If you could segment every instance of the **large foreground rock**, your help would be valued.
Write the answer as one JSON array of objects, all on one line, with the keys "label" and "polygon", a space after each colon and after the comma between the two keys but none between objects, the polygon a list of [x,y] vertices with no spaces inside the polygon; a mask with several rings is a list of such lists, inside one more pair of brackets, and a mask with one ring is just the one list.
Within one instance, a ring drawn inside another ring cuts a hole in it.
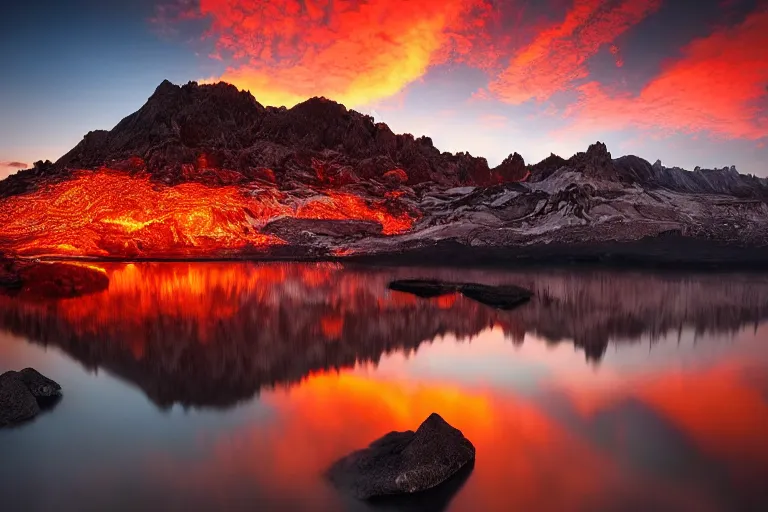
[{"label": "large foreground rock", "polygon": [[40,405],[57,398],[60,394],[61,389],[60,385],[31,368],[27,368],[19,372],[10,371],[0,375],[0,427],[11,426],[35,417],[40,413]]},{"label": "large foreground rock", "polygon": [[450,425],[434,412],[419,426],[418,431],[392,432],[373,442],[368,448],[354,452],[333,464],[326,474],[335,485],[360,499],[367,499],[371,497],[421,492],[434,487],[444,482],[475,458],[475,449],[471,442],[457,429]]}]

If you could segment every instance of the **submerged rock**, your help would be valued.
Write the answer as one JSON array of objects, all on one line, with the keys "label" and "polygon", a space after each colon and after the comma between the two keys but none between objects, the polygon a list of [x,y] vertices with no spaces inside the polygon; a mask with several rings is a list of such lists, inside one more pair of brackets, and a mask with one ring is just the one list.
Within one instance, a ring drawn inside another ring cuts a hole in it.
[{"label": "submerged rock", "polygon": [[40,413],[40,404],[53,400],[60,396],[61,386],[30,367],[19,372],[10,371],[0,375],[0,427],[9,426],[34,418]]},{"label": "submerged rock", "polygon": [[417,431],[392,432],[375,441],[367,448],[354,452],[334,463],[328,471],[327,476],[336,486],[360,499],[367,499],[378,496],[415,493],[433,488],[444,482],[475,458],[475,449],[471,442],[457,429],[451,426],[436,413],[432,413],[419,427]]},{"label": "submerged rock", "polygon": [[533,295],[531,291],[512,285],[503,285],[495,286],[472,283],[452,283],[433,280],[414,280],[400,280],[391,282],[388,287],[393,290],[409,293],[424,298],[430,298],[457,292],[469,298],[486,305],[499,309],[512,309],[528,301]]},{"label": "submerged rock", "polygon": [[528,301],[533,296],[532,292],[523,288],[514,285],[492,286],[477,284],[462,284],[459,291],[465,296],[483,304],[499,309],[509,310],[516,307]]},{"label": "submerged rock", "polygon": [[394,281],[388,285],[391,290],[409,293],[424,298],[430,298],[457,292],[460,285],[453,283],[448,283],[436,280],[407,279]]}]

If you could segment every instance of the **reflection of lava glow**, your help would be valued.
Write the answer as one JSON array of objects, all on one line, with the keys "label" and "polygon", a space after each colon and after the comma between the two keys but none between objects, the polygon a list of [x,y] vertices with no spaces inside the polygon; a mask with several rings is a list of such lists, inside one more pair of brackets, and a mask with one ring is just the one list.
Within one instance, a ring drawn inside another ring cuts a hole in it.
[{"label": "reflection of lava glow", "polygon": [[[287,281],[301,281],[312,287],[329,279],[338,263],[320,263],[297,266],[278,263],[260,265],[221,263],[196,264],[192,263],[128,263],[124,264],[105,264],[109,278],[109,290],[87,295],[71,300],[55,302],[55,307],[60,318],[73,325],[81,336],[87,333],[99,333],[99,337],[114,338],[114,332],[119,331],[129,340],[134,356],[144,355],[146,344],[151,343],[145,328],[157,317],[190,321],[190,330],[194,332],[194,339],[204,343],[212,339],[222,320],[229,320],[241,312],[242,304],[236,298],[248,297],[273,313],[271,300],[276,298],[276,288]],[[29,311],[43,311],[53,306],[43,303],[25,303],[22,307]]]},{"label": "reflection of lava glow", "polygon": [[[636,400],[665,423],[669,420],[685,438],[693,441],[737,476],[752,464],[763,464],[766,459],[765,421],[768,408],[758,389],[743,378],[742,365],[729,361],[707,370],[676,371],[653,371],[653,380],[629,375],[624,386],[611,382],[593,391],[596,408],[592,413],[607,413],[598,421],[579,412],[566,421],[522,392],[409,373],[409,360],[397,357],[388,361],[400,371],[385,375],[369,366],[338,372],[315,372],[295,387],[265,393],[260,399],[275,412],[271,419],[216,438],[203,462],[182,465],[164,455],[152,461],[153,475],[176,489],[223,488],[237,475],[259,483],[276,500],[296,499],[295,509],[311,509],[315,503],[334,500],[336,495],[327,496],[318,476],[337,458],[364,446],[389,431],[413,429],[432,412],[437,412],[474,442],[478,455],[472,475],[452,503],[451,510],[574,510],[621,509],[614,505],[634,495],[665,510],[721,510],[711,505],[712,495],[694,485],[682,485],[664,472],[657,473],[637,464],[633,450],[626,447],[626,424],[611,417],[628,401]],[[503,339],[483,340],[478,347],[513,359],[513,352],[506,350]],[[429,357],[437,361],[454,346],[444,343],[431,346]],[[568,398],[583,392],[578,382],[562,381],[570,385],[562,406],[576,405]],[[660,432],[651,430],[637,439],[652,450]],[[553,384],[570,369],[551,365]]]},{"label": "reflection of lava glow", "polygon": [[223,256],[245,252],[254,252],[285,243],[279,237],[262,233],[261,228],[271,220],[284,216],[308,219],[379,221],[386,236],[409,230],[414,220],[409,215],[391,213],[384,202],[367,201],[353,194],[336,191],[319,191],[312,198],[297,200],[275,189],[242,189],[234,186],[210,187],[197,183],[185,183],[171,187],[154,183],[145,175],[134,176],[110,170],[96,172],[80,172],[71,180],[50,185],[30,194],[3,199],[0,211],[0,249],[23,256],[48,255],[72,256],[153,257],[180,257]]}]

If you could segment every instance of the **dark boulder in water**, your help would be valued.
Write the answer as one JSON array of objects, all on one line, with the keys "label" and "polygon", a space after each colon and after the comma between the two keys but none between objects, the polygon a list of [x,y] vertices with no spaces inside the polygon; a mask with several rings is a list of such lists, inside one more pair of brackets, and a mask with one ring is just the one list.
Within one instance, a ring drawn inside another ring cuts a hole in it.
[{"label": "dark boulder in water", "polygon": [[109,280],[106,273],[98,267],[82,264],[62,262],[46,262],[30,260],[12,259],[4,259],[0,254],[0,292],[8,294],[18,295],[27,298],[40,298],[51,299],[76,297],[105,290],[109,285]]},{"label": "dark boulder in water", "polygon": [[391,290],[403,292],[412,294],[422,298],[431,298],[457,292],[460,285],[453,283],[448,283],[436,280],[407,279],[394,281],[388,285]]},{"label": "dark boulder in water", "polygon": [[24,384],[36,399],[41,399],[54,398],[60,395],[61,391],[61,386],[54,381],[44,376],[32,368],[27,368],[16,373],[16,378]]},{"label": "dark boulder in water", "polygon": [[373,497],[415,493],[434,488],[447,480],[475,458],[475,448],[462,432],[450,425],[434,412],[419,427],[416,431],[392,432],[375,441],[367,448],[354,452],[334,463],[328,471],[327,476],[336,486],[360,499],[368,499]]},{"label": "dark boulder in water", "polygon": [[465,296],[483,304],[499,309],[507,310],[512,309],[528,301],[532,297],[532,292],[523,288],[512,285],[492,286],[477,284],[465,284],[460,287],[460,292]]},{"label": "dark boulder in water", "polygon": [[30,368],[18,372],[10,371],[0,375],[0,427],[10,426],[33,418],[40,413],[40,405],[53,401],[60,396],[61,389],[60,385]]},{"label": "dark boulder in water", "polygon": [[495,308],[508,310],[527,302],[533,295],[531,291],[512,285],[505,285],[495,286],[472,283],[452,283],[433,280],[426,280],[410,279],[394,281],[389,284],[389,289],[409,293],[424,298],[430,298],[457,292],[469,298],[481,303]]},{"label": "dark boulder in water", "polygon": [[37,401],[26,386],[18,378],[9,377],[8,374],[3,374],[0,378],[0,427],[12,425],[35,417],[40,411]]}]

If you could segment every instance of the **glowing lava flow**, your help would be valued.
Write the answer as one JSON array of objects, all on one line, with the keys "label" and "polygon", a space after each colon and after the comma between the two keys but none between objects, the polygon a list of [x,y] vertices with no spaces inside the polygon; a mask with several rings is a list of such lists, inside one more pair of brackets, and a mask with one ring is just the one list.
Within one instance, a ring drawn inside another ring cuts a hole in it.
[{"label": "glowing lava flow", "polygon": [[243,189],[235,186],[211,187],[198,183],[185,183],[173,186],[152,183],[147,175],[134,175],[102,168],[98,172],[78,171],[71,180],[50,184],[30,194],[0,200],[0,251],[21,256],[151,257],[212,257],[257,252],[286,243],[278,237],[262,233],[261,228],[270,221],[284,216],[308,219],[363,220],[380,222],[384,235],[400,233],[409,229],[414,221],[408,214],[394,215],[388,211],[384,202],[367,201],[352,194],[336,191],[317,191],[316,195],[307,199],[294,198],[274,188]]}]

